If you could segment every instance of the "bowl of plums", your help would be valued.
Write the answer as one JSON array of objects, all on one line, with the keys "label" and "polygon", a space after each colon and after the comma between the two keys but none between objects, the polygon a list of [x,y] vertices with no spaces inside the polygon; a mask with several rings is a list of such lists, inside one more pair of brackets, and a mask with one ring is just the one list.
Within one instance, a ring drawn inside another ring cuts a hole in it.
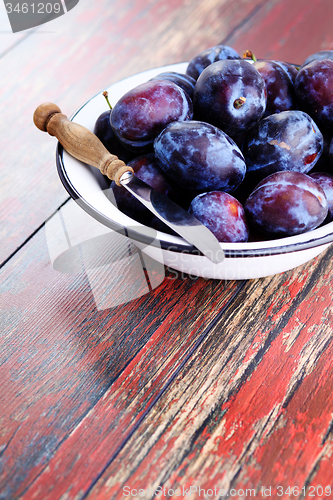
[{"label": "bowl of plums", "polygon": [[231,280],[259,278],[283,272],[308,262],[326,249],[333,239],[333,50],[322,51],[312,54],[298,65],[282,61],[257,59],[249,50],[241,54],[228,46],[218,45],[199,52],[188,62],[174,64],[145,71],[108,86],[86,103],[70,118],[95,133],[108,151],[133,168],[135,176],[167,197],[209,229],[218,240],[223,256],[219,263],[214,262],[165,224],[123,187],[111,181],[98,170],[75,159],[59,145],[57,152],[57,167],[62,182],[72,197],[94,218],[114,231],[122,233],[148,256],[181,273],[207,278]]}]

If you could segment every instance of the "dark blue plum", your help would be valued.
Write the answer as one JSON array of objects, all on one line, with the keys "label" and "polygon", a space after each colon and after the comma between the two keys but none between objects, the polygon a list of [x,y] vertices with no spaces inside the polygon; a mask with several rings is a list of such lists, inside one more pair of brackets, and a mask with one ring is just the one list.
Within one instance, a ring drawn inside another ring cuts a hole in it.
[{"label": "dark blue plum", "polygon": [[300,109],[308,113],[316,122],[320,126],[333,130],[333,60],[324,59],[322,60],[314,60],[299,70],[298,74],[295,80],[295,89]]},{"label": "dark blue plum", "polygon": [[252,65],[259,71],[265,82],[267,93],[267,102],[264,116],[268,116],[272,114],[293,109],[297,109],[296,98],[294,86],[290,78],[284,69],[277,63],[268,60],[264,61],[257,61]]},{"label": "dark blue plum", "polygon": [[326,59],[333,60],[333,50],[323,50],[325,51],[320,51],[310,55],[306,59],[303,63],[301,67],[302,68],[308,64],[316,60],[321,60]]},{"label": "dark blue plum", "polygon": [[259,181],[268,175],[278,171],[291,170],[306,173],[310,171],[318,160],[323,150],[323,136],[315,122],[305,113],[301,111],[286,111],[265,117],[249,134],[243,146],[243,153],[246,159],[248,175]]},{"label": "dark blue plum", "polygon": [[[187,193],[180,193],[178,187],[173,184],[159,167],[156,161],[154,154],[150,153],[136,158],[127,164],[132,167],[136,176],[157,191],[167,196],[171,199],[177,202],[179,199],[188,197]],[[117,186],[113,181],[111,185],[112,192],[109,193],[109,198],[116,203],[118,209],[133,219],[145,225],[150,225],[153,215],[146,207],[122,186]]]},{"label": "dark blue plum", "polygon": [[189,211],[192,214],[213,233],[220,242],[247,242],[249,235],[249,231],[245,216],[244,208],[237,199],[227,193],[219,191],[213,191],[200,194],[193,199],[190,206]]},{"label": "dark blue plum", "polygon": [[326,129],[320,126],[320,130],[323,136],[323,151],[321,155],[311,172],[326,172],[330,173],[333,172],[333,155],[331,158],[330,151],[330,146],[332,139],[332,131]]},{"label": "dark blue plum", "polygon": [[122,145],[115,135],[110,123],[110,119],[111,109],[102,113],[97,119],[95,123],[94,129],[94,133],[100,140],[109,152],[115,155],[120,159],[126,163],[135,157],[135,153],[130,151]]},{"label": "dark blue plum", "polygon": [[222,131],[210,124],[198,121],[187,121],[185,122],[173,122],[166,127],[154,141],[154,150],[158,163],[165,173],[186,190],[197,194],[203,192],[214,190],[222,190],[230,193],[241,183],[245,175],[246,167],[243,155],[233,140]]},{"label": "dark blue plum", "polygon": [[246,60],[224,60],[213,63],[204,70],[199,77],[195,86],[193,102],[194,106],[194,118],[215,125],[231,136],[236,136],[245,132],[255,125],[263,116],[266,108],[266,89],[264,80],[255,67]]},{"label": "dark blue plum", "polygon": [[277,64],[282,67],[289,77],[292,83],[294,84],[296,76],[297,76],[299,68],[292,64],[281,61],[273,61]]},{"label": "dark blue plum", "polygon": [[150,81],[142,84],[134,88],[121,97],[115,105],[111,114],[111,125],[118,139],[131,150],[140,152],[149,149],[152,145],[155,138],[168,123],[179,120],[188,120],[193,118],[193,106],[192,101],[186,92],[177,85],[170,81],[161,80],[159,81]]},{"label": "dark blue plum", "polygon": [[254,230],[258,230],[273,237],[282,237],[300,234],[316,228],[325,220],[328,212],[328,207],[325,193],[318,183],[308,175],[299,172],[289,171],[273,173],[261,181],[250,195],[246,201],[244,207],[247,219],[249,224]]},{"label": "dark blue plum", "polygon": [[232,48],[228,46],[222,45],[217,45],[204,50],[203,50],[190,60],[186,72],[186,74],[197,80],[199,76],[206,67],[215,62],[222,60],[230,60],[241,59],[241,56]]},{"label": "dark blue plum", "polygon": [[188,75],[176,72],[163,72],[149,80],[151,81],[164,80],[171,81],[183,89],[188,94],[191,99],[193,98],[194,87],[196,82],[197,81]]}]

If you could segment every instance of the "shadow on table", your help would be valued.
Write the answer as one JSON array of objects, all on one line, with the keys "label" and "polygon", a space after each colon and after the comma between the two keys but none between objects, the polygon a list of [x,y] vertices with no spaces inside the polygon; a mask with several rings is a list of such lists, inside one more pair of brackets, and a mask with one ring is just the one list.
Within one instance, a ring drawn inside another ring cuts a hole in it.
[{"label": "shadow on table", "polygon": [[47,244],[51,261],[54,269],[63,273],[85,273],[88,278],[97,309],[101,310],[114,307],[131,301],[145,294],[159,286],[164,279],[165,275],[164,265],[152,259],[139,250],[130,239],[123,234],[112,230],[97,221],[81,209],[73,200],[69,200],[57,213],[48,220],[45,227]]}]

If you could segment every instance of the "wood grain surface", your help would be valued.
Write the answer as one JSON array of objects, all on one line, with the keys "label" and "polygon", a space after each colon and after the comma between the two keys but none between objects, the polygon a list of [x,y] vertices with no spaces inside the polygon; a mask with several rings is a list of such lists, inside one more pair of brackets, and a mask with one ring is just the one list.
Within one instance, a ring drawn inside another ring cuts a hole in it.
[{"label": "wood grain surface", "polygon": [[[329,281],[332,277],[331,263],[332,251],[328,251],[324,257],[283,275],[247,283],[206,338],[177,379],[172,384],[94,487],[87,498],[122,498],[124,486],[134,489],[157,489],[159,485],[172,490],[201,486],[205,490],[216,488],[223,491],[254,489],[259,496],[262,487],[272,487],[272,497],[276,499],[279,485],[287,491],[288,485],[309,490],[311,485],[332,486],[332,400],[330,393],[332,386],[332,299]],[[327,472],[320,479],[315,476],[321,466]],[[310,273],[317,278],[315,287],[309,277]],[[198,491],[194,491],[188,498],[198,498]],[[317,308],[310,307],[314,299]]]},{"label": "wood grain surface", "polygon": [[[1,476],[0,488],[11,498],[24,491],[48,464],[50,458],[76,427],[80,428],[82,419],[101,398],[102,408],[109,385],[114,399],[113,409],[107,404],[114,417],[100,422],[102,428],[95,430],[100,437],[105,429],[112,430],[113,422],[117,423],[113,433],[106,435],[105,452],[92,463],[92,474],[98,473],[110,453],[114,451],[139,420],[161,389],[193,347],[200,335],[198,331],[211,322],[238,288],[237,282],[223,282],[212,280],[175,279],[174,273],[169,273],[160,286],[139,298],[114,308],[98,310],[87,275],[83,273],[67,274],[54,271],[51,265],[44,231],[39,231],[2,270],[1,275],[3,285],[0,297],[3,314],[2,325],[7,330],[1,344],[1,372],[4,376],[0,396],[2,408],[1,460],[4,466]],[[124,376],[119,385],[112,385],[133,358],[137,359],[129,376]],[[130,284],[129,275],[137,279],[135,267],[126,265],[125,283],[128,288]],[[140,364],[136,356],[144,348],[144,357]],[[89,440],[86,444],[94,450],[97,441]],[[186,323],[193,323],[193,329],[182,330]],[[64,470],[64,484],[72,467],[68,469]],[[116,292],[120,285],[119,278],[112,291]],[[60,492],[61,474],[56,484]],[[47,498],[47,491],[43,489],[42,497]],[[147,344],[153,334],[155,340]],[[145,392],[145,384],[152,389]],[[104,279],[111,281],[107,273]]]},{"label": "wood grain surface", "polygon": [[[0,435],[0,500],[66,500],[136,498],[135,490],[151,488],[145,498],[153,498],[155,488],[165,488],[164,497],[173,498],[177,487],[188,498],[211,498],[210,489],[224,490],[212,498],[223,498],[234,488],[234,498],[247,498],[252,490],[257,497],[286,498],[331,498],[325,487],[333,488],[332,451],[333,407],[332,394],[332,249],[297,269],[267,278],[240,282],[194,279],[156,265],[149,277],[141,254],[125,240],[81,219],[57,177],[54,158],[55,142],[32,125],[32,113],[41,102],[54,101],[69,114],[110,83],[145,69],[190,59],[199,51],[222,41],[238,50],[252,49],[258,57],[300,62],[316,50],[333,49],[332,17],[333,3],[327,0],[206,0],[101,1],[92,3],[82,0],[68,14],[36,30],[0,43],[3,82],[0,96],[2,165],[0,188],[1,232]],[[117,291],[118,302],[111,301]]]}]

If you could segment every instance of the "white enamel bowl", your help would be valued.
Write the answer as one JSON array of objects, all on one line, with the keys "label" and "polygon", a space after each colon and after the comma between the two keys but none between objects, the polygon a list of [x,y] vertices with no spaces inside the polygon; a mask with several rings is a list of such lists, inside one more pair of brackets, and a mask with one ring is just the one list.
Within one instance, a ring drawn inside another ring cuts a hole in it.
[{"label": "white enamel bowl", "polygon": [[[97,170],[83,164],[69,155],[58,145],[56,158],[59,175],[66,189],[82,208],[102,224],[131,238],[135,245],[152,258],[175,270],[188,274],[208,278],[233,280],[259,278],[283,272],[298,266],[312,259],[325,250],[333,240],[333,222],[304,234],[271,241],[240,243],[220,243],[226,258],[219,264],[215,264],[205,257],[198,255],[198,251],[181,238],[147,228],[122,213],[107,199],[106,192],[108,186]],[[127,78],[106,88],[112,105],[128,90],[162,72],[167,71],[185,72],[188,63],[180,63],[146,71]],[[98,116],[107,109],[105,100],[101,91],[80,108],[70,119],[92,130]]]}]

